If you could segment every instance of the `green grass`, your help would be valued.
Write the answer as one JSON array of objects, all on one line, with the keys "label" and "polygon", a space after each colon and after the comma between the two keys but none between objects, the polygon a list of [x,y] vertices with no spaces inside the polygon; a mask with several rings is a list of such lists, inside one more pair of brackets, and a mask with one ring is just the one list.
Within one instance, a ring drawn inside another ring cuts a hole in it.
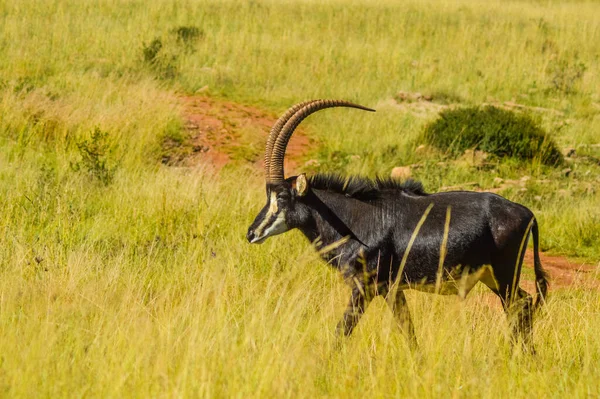
[{"label": "green grass", "polygon": [[[394,166],[420,163],[412,172],[429,191],[473,181],[483,188],[494,188],[494,178],[515,179],[530,175],[523,192],[518,186],[502,194],[531,208],[540,220],[542,248],[554,253],[580,257],[597,264],[600,257],[600,166],[596,163],[600,133],[600,24],[598,3],[573,1],[455,2],[275,1],[65,1],[0,2],[0,396],[22,397],[269,396],[483,397],[595,396],[600,388],[599,293],[581,288],[551,289],[550,301],[535,325],[536,358],[510,353],[507,343],[507,326],[497,300],[480,288],[465,301],[411,292],[409,300],[423,352],[413,358],[382,301],[375,301],[354,335],[340,351],[334,351],[332,331],[349,295],[339,276],[322,263],[297,231],[270,240],[260,247],[247,245],[244,232],[264,200],[263,177],[241,161],[216,175],[206,168],[161,167],[164,137],[176,140],[183,125],[177,94],[190,94],[208,85],[208,94],[280,112],[295,102],[318,97],[344,98],[378,108],[377,114],[331,109],[311,118],[302,126],[323,145],[308,155],[320,161],[320,171],[387,175]],[[538,119],[561,147],[578,149],[569,174],[533,163],[496,162],[482,167],[449,160],[443,152],[417,150],[422,129],[436,114],[417,115],[395,106],[392,100],[399,90],[446,94],[466,105],[509,101],[556,111],[539,111]],[[95,163],[82,164],[82,143],[91,143],[98,129],[111,146],[102,159],[115,173],[106,183],[94,176]],[[162,45],[152,57],[143,51],[157,39]],[[197,33],[182,40],[182,27]]]}]

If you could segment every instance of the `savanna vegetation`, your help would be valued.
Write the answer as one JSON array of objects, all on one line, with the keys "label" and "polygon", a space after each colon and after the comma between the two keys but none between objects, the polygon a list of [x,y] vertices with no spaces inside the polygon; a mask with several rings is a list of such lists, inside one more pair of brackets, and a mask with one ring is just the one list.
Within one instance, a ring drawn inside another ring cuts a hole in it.
[{"label": "savanna vegetation", "polygon": [[[583,286],[550,287],[550,298],[535,322],[536,357],[509,350],[507,324],[497,299],[482,288],[465,300],[412,292],[408,298],[422,350],[419,355],[411,354],[383,301],[375,301],[352,337],[339,350],[334,348],[333,330],[347,299],[347,289],[337,274],[322,263],[298,232],[270,239],[260,247],[247,245],[244,231],[264,201],[264,178],[250,161],[235,161],[218,171],[202,163],[189,167],[163,165],[164,143],[185,141],[182,98],[196,93],[256,106],[277,114],[296,102],[313,98],[343,98],[378,109],[375,114],[338,110],[322,111],[302,126],[317,142],[308,156],[315,161],[299,169],[386,176],[397,165],[409,165],[428,192],[472,182],[479,189],[498,189],[499,180],[519,180],[523,185],[501,187],[500,194],[530,207],[539,218],[542,250],[598,265],[600,249],[600,4],[575,1],[370,1],[350,0],[305,1],[22,0],[0,2],[0,396],[21,397],[231,397],[356,397],[595,397],[600,391],[600,292]],[[510,106],[517,115],[528,115],[566,157],[560,164],[495,156],[475,163],[451,151],[423,145],[423,131],[449,103],[451,107]],[[397,98],[398,91],[427,93],[417,109]],[[261,157],[263,138],[248,141],[246,157]]]},{"label": "savanna vegetation", "polygon": [[463,155],[466,150],[477,150],[501,158],[514,158],[521,161],[534,161],[548,165],[560,165],[563,160],[563,156],[551,137],[542,129],[527,115],[517,114],[513,111],[500,109],[494,106],[480,107],[463,107],[442,111],[439,118],[426,126],[424,130],[423,141],[445,152],[456,155]]}]

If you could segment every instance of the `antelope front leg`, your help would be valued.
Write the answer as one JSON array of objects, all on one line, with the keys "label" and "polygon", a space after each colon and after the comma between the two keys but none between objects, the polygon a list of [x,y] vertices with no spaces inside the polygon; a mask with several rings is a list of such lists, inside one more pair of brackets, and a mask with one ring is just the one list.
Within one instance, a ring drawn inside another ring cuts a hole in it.
[{"label": "antelope front leg", "polygon": [[336,335],[339,337],[346,337],[350,335],[364,313],[368,305],[372,299],[371,291],[366,291],[357,285],[353,288],[350,300],[342,318],[339,322],[336,329]]},{"label": "antelope front leg", "polygon": [[399,326],[403,333],[407,338],[411,347],[416,350],[418,346],[413,324],[411,318],[410,313],[405,296],[403,291],[398,289],[399,290],[393,290],[389,292],[386,298],[386,302],[392,311]]}]

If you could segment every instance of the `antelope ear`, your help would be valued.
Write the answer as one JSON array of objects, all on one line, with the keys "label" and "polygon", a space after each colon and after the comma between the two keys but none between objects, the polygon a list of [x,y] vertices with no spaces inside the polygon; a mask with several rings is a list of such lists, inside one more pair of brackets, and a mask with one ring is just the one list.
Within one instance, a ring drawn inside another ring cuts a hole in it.
[{"label": "antelope ear", "polygon": [[307,179],[305,174],[301,174],[296,178],[295,183],[295,188],[298,196],[304,196],[307,194],[308,190],[308,184]]}]

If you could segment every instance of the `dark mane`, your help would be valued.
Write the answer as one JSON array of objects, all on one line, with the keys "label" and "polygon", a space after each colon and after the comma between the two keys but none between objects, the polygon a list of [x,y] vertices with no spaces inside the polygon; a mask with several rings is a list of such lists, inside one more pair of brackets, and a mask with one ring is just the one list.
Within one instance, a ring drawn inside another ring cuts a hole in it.
[{"label": "dark mane", "polygon": [[411,179],[401,182],[392,178],[386,178],[376,177],[374,180],[366,177],[354,176],[347,177],[335,174],[317,174],[309,178],[309,185],[311,188],[346,194],[344,195],[361,200],[370,200],[378,198],[383,191],[399,191],[418,196],[427,196],[421,183]]}]

